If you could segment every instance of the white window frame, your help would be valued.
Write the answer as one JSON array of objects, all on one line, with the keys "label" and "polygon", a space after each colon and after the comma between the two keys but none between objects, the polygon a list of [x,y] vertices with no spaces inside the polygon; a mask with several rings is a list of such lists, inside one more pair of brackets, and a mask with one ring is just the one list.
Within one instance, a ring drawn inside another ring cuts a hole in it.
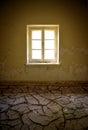
[{"label": "white window frame", "polygon": [[[43,65],[41,64],[45,65],[46,64],[51,65],[49,64],[54,65],[59,64],[59,25],[27,25],[27,47],[26,45],[27,49],[26,47],[27,51],[27,65],[36,65],[38,64]],[[44,59],[44,30],[54,30],[55,32],[55,40],[54,38],[55,42],[55,46],[54,50],[55,54],[54,52],[55,58],[56,59]],[[42,32],[42,54],[41,52],[42,58],[40,59],[32,59],[32,31],[35,30],[41,30]]]}]

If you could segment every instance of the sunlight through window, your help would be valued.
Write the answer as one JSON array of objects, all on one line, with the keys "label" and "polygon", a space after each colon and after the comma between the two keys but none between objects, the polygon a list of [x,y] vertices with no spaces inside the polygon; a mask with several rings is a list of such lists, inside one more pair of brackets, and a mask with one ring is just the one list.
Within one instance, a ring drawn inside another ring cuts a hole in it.
[{"label": "sunlight through window", "polygon": [[45,40],[45,47],[44,45],[45,49],[54,49],[54,40]]},{"label": "sunlight through window", "polygon": [[45,39],[54,39],[55,37],[54,31],[50,30],[45,30]]},{"label": "sunlight through window", "polygon": [[53,64],[59,64],[59,26],[57,25],[28,25],[27,28],[27,63],[33,64],[31,63],[35,64],[39,63],[40,65],[41,63],[48,64],[46,63],[50,64],[52,63]]},{"label": "sunlight through window", "polygon": [[41,50],[32,50],[32,59],[41,59]]},{"label": "sunlight through window", "polygon": [[41,47],[41,40],[32,40],[32,49],[41,49],[42,45]]},{"label": "sunlight through window", "polygon": [[43,58],[48,59],[54,59],[54,50],[45,50],[45,57]]},{"label": "sunlight through window", "polygon": [[32,31],[32,39],[41,39],[41,30],[36,30],[38,31]]}]

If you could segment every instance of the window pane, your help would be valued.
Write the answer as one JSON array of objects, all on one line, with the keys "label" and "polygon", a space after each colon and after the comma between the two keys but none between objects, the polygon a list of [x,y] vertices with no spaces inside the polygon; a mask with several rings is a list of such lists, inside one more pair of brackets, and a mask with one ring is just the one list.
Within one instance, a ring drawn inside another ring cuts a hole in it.
[{"label": "window pane", "polygon": [[46,49],[54,49],[54,40],[45,40],[45,46],[44,44],[45,48]]},{"label": "window pane", "polygon": [[54,50],[45,50],[44,58],[47,59],[54,59]]},{"label": "window pane", "polygon": [[41,39],[41,30],[34,30],[36,31],[32,31],[32,39]]},{"label": "window pane", "polygon": [[32,50],[32,59],[41,59],[41,50]]},{"label": "window pane", "polygon": [[41,40],[32,40],[32,49],[41,49]]},{"label": "window pane", "polygon": [[45,30],[45,39],[55,39],[55,34],[54,30]]}]

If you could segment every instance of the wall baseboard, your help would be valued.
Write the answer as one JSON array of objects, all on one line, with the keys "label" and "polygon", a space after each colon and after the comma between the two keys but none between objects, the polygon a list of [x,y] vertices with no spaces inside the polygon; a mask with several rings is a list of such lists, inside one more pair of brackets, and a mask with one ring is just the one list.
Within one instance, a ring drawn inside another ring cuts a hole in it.
[{"label": "wall baseboard", "polygon": [[35,92],[39,93],[43,92],[44,93],[53,91],[54,92],[58,92],[62,94],[69,93],[88,93],[88,81],[55,81],[57,82],[49,81],[28,81],[30,82],[26,81],[0,81],[0,94],[2,94],[2,95],[6,93],[15,94],[20,93],[24,93]]},{"label": "wall baseboard", "polygon": [[75,86],[73,87],[78,86],[79,86],[83,85],[88,86],[88,81],[0,81],[0,87],[5,85],[8,86],[12,86],[12,85],[16,86],[23,85],[21,86],[28,85],[36,85],[34,86],[39,85],[39,86],[42,85],[46,85],[59,86],[65,86],[63,87],[68,86]]}]

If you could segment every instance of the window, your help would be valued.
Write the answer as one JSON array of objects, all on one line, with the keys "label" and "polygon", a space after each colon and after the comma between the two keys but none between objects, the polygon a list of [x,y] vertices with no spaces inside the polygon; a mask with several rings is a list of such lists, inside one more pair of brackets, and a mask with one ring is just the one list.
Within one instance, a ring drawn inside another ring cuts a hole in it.
[{"label": "window", "polygon": [[59,25],[27,25],[27,64],[59,64]]}]

